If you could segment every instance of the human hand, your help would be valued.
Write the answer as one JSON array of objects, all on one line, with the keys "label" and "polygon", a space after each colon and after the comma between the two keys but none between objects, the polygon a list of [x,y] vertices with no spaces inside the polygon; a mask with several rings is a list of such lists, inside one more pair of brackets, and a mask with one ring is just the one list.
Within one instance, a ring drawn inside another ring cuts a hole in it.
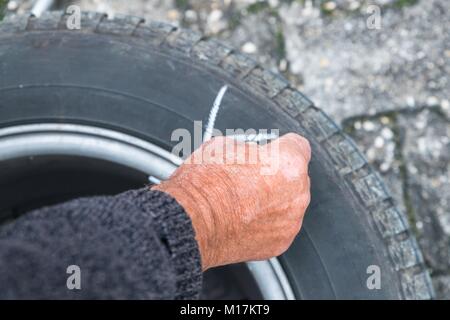
[{"label": "human hand", "polygon": [[[166,192],[180,203],[191,218],[201,253],[203,270],[216,266],[252,260],[262,260],[277,256],[286,251],[300,230],[305,211],[310,201],[310,180],[308,174],[308,166],[311,152],[308,140],[296,134],[289,133],[268,144],[260,146],[253,143],[238,142],[230,138],[217,137],[205,143],[190,156],[174,173],[168,180],[151,188]],[[264,174],[264,166],[275,162],[279,164],[277,170]],[[252,153],[258,155],[256,161],[248,161]],[[225,160],[221,162],[216,159]]]}]

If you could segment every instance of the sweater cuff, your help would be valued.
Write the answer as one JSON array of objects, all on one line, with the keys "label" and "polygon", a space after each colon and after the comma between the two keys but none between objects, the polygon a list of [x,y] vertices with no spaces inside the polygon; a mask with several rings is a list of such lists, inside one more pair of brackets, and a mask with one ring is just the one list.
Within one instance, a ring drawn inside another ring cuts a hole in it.
[{"label": "sweater cuff", "polygon": [[176,299],[198,299],[202,288],[202,276],[201,259],[199,247],[195,237],[195,232],[191,220],[181,205],[173,198],[166,193],[148,188],[139,189],[137,194],[138,202],[142,209],[147,212],[152,216],[154,223],[154,228],[161,240],[167,247],[177,275],[177,288]]}]

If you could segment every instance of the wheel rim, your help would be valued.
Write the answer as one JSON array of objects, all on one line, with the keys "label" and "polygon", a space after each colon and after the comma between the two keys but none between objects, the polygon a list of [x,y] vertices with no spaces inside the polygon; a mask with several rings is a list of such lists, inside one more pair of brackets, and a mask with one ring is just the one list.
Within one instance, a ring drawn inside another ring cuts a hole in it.
[{"label": "wheel rim", "polygon": [[[162,180],[167,179],[174,170],[182,163],[182,159],[163,149],[151,143],[124,133],[102,128],[75,124],[45,123],[13,126],[0,129],[0,161],[6,161],[27,157],[52,155],[79,156],[102,160],[125,166]],[[246,264],[264,299],[295,299],[294,293],[287,277],[277,258],[273,258],[269,260],[249,262]]]}]

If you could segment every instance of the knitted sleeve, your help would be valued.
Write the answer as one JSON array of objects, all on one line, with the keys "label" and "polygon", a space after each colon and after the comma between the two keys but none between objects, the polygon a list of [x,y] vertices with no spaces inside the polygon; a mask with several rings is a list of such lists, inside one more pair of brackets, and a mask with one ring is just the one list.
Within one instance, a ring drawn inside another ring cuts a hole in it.
[{"label": "knitted sleeve", "polygon": [[34,299],[38,298],[53,299],[194,299],[199,297],[202,279],[200,255],[193,227],[189,218],[182,207],[172,198],[164,193],[144,188],[123,193],[116,196],[103,196],[79,199],[30,212],[0,227],[0,299]]}]

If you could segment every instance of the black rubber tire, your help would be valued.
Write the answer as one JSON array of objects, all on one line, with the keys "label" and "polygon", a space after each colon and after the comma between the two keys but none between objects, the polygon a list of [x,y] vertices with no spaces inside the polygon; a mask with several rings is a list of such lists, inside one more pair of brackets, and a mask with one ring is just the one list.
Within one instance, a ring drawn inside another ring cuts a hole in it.
[{"label": "black rubber tire", "polygon": [[[169,150],[175,143],[170,141],[171,132],[177,128],[193,129],[193,119],[206,121],[211,104],[219,89],[226,82],[230,88],[223,102],[216,126],[220,128],[280,128],[280,133],[297,132],[310,139],[313,151],[310,173],[312,178],[312,199],[302,231],[289,250],[279,259],[298,298],[379,299],[430,299],[433,295],[429,275],[424,266],[422,257],[404,214],[399,210],[377,174],[369,166],[352,141],[321,111],[280,76],[267,71],[254,61],[222,44],[194,33],[165,24],[145,21],[132,17],[120,17],[110,20],[103,14],[83,13],[80,30],[66,30],[66,16],[61,13],[47,13],[40,17],[11,16],[0,24],[0,127],[24,123],[57,122],[81,123],[115,129],[146,139]],[[367,267],[375,264],[381,268],[381,290],[367,289]]]}]

